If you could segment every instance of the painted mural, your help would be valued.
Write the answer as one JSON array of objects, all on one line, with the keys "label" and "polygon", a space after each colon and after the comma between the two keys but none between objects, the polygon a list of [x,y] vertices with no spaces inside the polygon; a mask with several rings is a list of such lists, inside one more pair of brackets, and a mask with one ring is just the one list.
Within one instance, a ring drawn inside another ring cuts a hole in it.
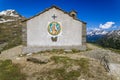
[{"label": "painted mural", "polygon": [[61,25],[57,22],[51,22],[48,26],[48,32],[52,35],[58,35],[61,31]]}]

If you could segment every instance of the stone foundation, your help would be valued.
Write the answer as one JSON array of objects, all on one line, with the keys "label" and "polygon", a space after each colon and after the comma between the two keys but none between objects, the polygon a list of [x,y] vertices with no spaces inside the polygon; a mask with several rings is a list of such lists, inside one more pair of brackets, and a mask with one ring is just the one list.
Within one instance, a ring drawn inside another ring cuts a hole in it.
[{"label": "stone foundation", "polygon": [[23,55],[24,54],[31,53],[36,53],[42,51],[48,50],[59,49],[69,50],[74,49],[83,51],[86,50],[86,45],[82,45],[84,46],[54,46],[50,47],[46,46],[42,47],[26,47],[24,46],[22,50]]}]

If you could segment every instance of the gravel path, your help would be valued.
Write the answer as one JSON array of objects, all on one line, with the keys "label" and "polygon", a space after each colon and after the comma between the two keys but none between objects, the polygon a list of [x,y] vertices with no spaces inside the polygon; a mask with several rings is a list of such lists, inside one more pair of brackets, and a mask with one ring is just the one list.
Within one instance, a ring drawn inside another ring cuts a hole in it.
[{"label": "gravel path", "polygon": [[110,63],[109,66],[111,74],[112,74],[117,77],[117,80],[120,80],[120,64]]}]

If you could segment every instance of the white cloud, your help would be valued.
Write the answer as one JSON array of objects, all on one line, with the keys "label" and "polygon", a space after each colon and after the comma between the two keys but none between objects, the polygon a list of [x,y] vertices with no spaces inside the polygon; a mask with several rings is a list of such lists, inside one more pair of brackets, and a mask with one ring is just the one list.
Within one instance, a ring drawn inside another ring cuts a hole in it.
[{"label": "white cloud", "polygon": [[102,29],[98,28],[94,28],[95,31],[100,31]]},{"label": "white cloud", "polygon": [[100,23],[99,28],[104,29],[108,29],[112,27],[114,23],[115,25],[115,22],[106,22],[105,24],[101,24]]}]

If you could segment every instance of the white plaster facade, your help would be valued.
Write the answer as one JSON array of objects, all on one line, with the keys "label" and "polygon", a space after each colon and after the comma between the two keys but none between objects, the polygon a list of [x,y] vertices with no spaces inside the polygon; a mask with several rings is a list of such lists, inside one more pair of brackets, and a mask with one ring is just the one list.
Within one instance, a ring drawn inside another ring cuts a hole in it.
[{"label": "white plaster facade", "polygon": [[[83,23],[81,20],[81,22],[75,19],[69,15],[62,11],[54,7],[50,9],[37,16],[32,18],[26,22],[27,28],[27,45],[26,43],[27,48],[29,47],[29,49],[31,48],[30,47],[33,48],[37,47],[39,49],[41,47],[50,47],[45,49],[51,49],[61,47],[69,47],[76,46],[80,48],[78,49],[82,48],[83,45],[82,42],[83,39],[82,38],[83,33],[82,32]],[[53,21],[57,22],[61,25],[62,29],[60,33],[60,34],[57,35],[57,40],[58,41],[54,42],[51,40],[52,35],[50,34],[49,34],[48,30],[48,26],[50,22],[54,22]],[[57,17],[54,19],[51,17],[55,14]],[[33,50],[29,50],[27,51],[30,52],[36,52]],[[85,48],[86,46],[84,45],[84,49],[87,49]],[[39,51],[38,49],[37,51]],[[41,49],[40,50],[41,52]]]}]

